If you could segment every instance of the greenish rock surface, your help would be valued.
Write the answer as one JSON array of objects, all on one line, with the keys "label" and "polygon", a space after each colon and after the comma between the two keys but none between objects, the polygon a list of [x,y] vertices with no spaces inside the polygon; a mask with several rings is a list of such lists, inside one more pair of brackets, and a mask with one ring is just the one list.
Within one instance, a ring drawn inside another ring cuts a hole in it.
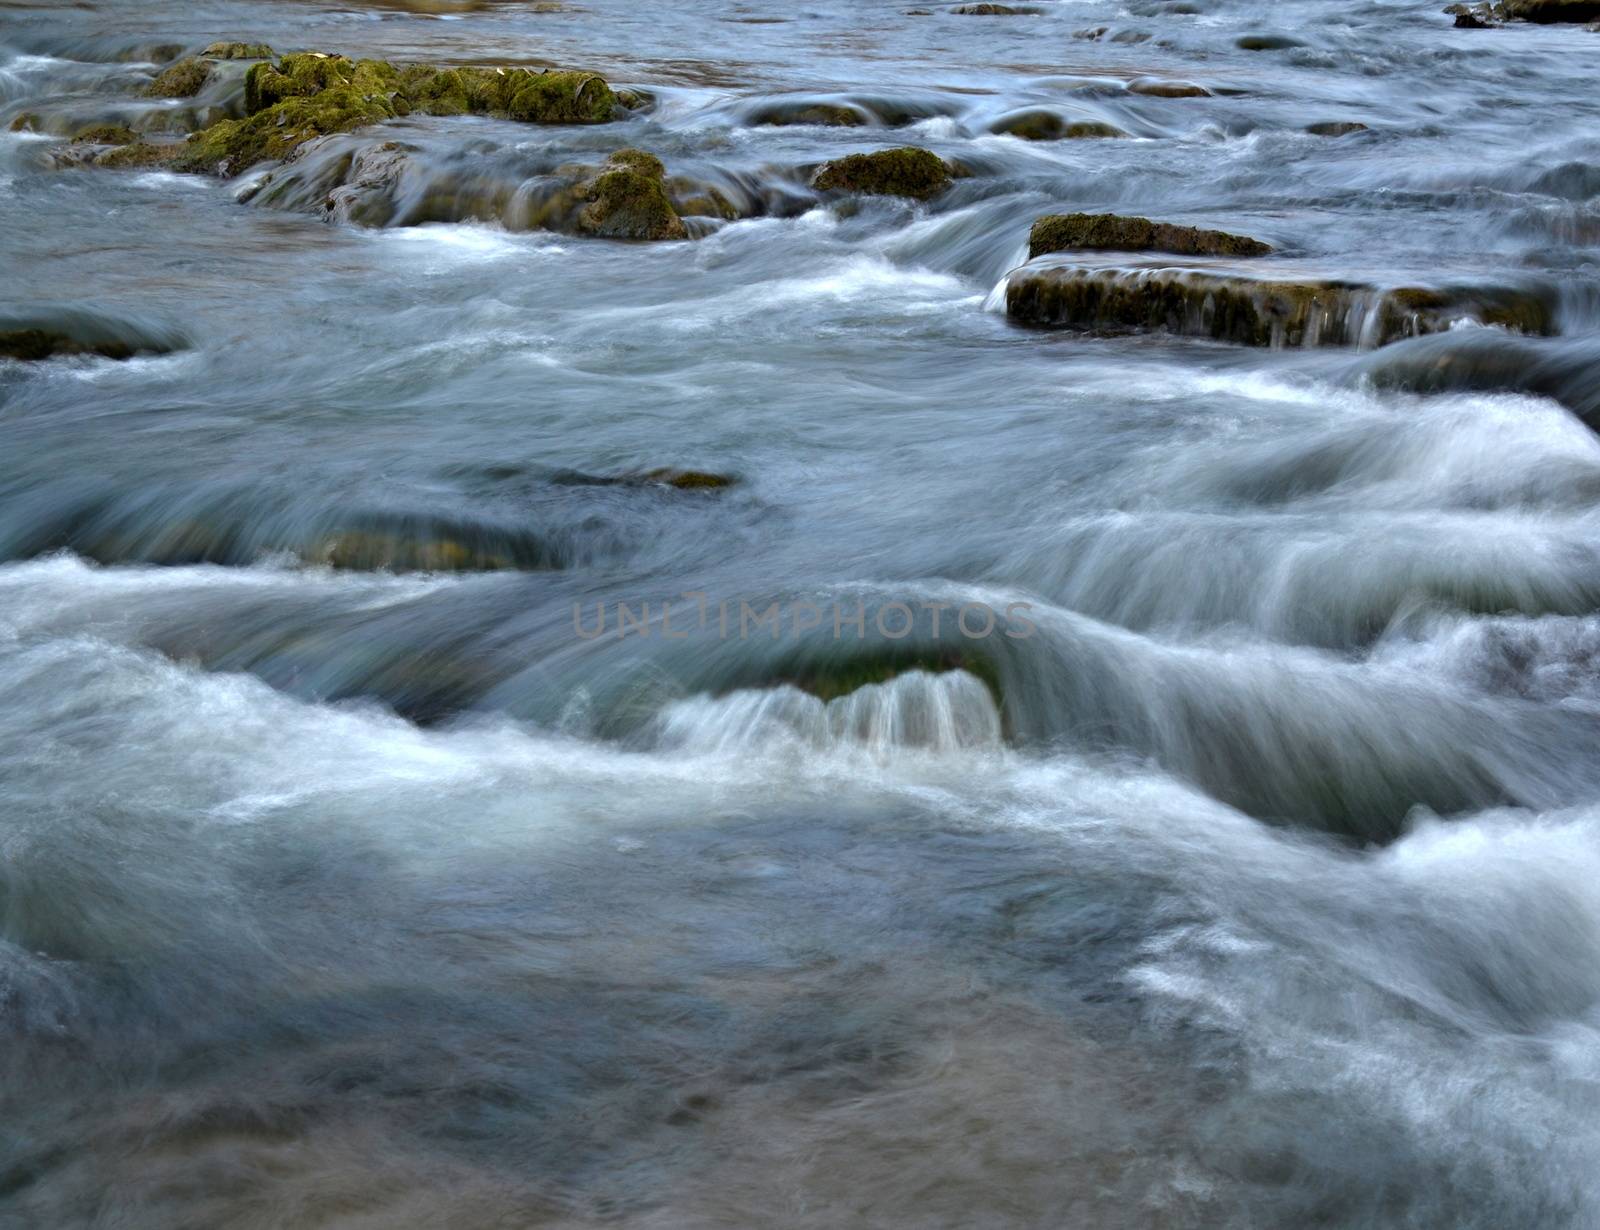
[{"label": "greenish rock surface", "polygon": [[1211,91],[1194,83],[1153,78],[1141,78],[1129,82],[1127,88],[1131,93],[1147,96],[1174,99],[1211,96]]},{"label": "greenish rock surface", "polygon": [[667,194],[664,180],[665,168],[656,156],[637,149],[626,149],[612,154],[599,174],[582,186],[580,192],[586,203],[578,213],[577,226],[580,233],[608,238],[656,241],[687,238],[687,233]]},{"label": "greenish rock surface", "polygon": [[269,46],[263,43],[229,42],[214,42],[202,50],[201,57],[209,59],[226,60],[274,59],[277,53]]},{"label": "greenish rock surface", "polygon": [[125,145],[137,141],[137,134],[125,125],[113,124],[96,124],[76,134],[72,139],[73,144]]},{"label": "greenish rock surface", "polygon": [[952,180],[949,166],[933,152],[915,147],[902,147],[870,153],[853,154],[824,164],[813,177],[812,186],[819,191],[839,191],[873,195],[892,195],[925,201],[948,188]]},{"label": "greenish rock surface", "polygon": [[1147,218],[1115,215],[1074,213],[1041,217],[1033,224],[1029,239],[1029,258],[1072,249],[1094,249],[1138,252],[1155,250],[1183,255],[1237,256],[1249,257],[1270,254],[1271,246],[1251,238],[1215,230],[1154,222]]},{"label": "greenish rock surface", "polygon": [[186,170],[234,175],[260,160],[287,158],[308,140],[420,111],[437,115],[482,114],[537,124],[591,124],[611,121],[618,104],[605,80],[593,72],[486,68],[438,68],[421,64],[400,68],[392,63],[305,52],[251,65],[245,79],[244,118],[223,120],[193,135],[178,165]]},{"label": "greenish rock surface", "polygon": [[1326,137],[1338,137],[1362,131],[1368,131],[1368,126],[1363,123],[1352,121],[1328,121],[1315,123],[1307,126],[1305,130],[1308,134]]},{"label": "greenish rock surface", "polygon": [[199,93],[210,77],[211,65],[202,59],[188,57],[162,71],[145,89],[146,96],[157,98],[189,98]]},{"label": "greenish rock surface", "polygon": [[1032,141],[1072,139],[1118,138],[1127,137],[1127,133],[1111,124],[1095,121],[1071,121],[1053,111],[1045,109],[1031,109],[1002,117],[991,126],[989,131]]},{"label": "greenish rock surface", "polygon": [[1381,345],[1406,337],[1442,332],[1465,320],[1528,334],[1555,332],[1554,296],[1515,287],[1385,287],[1341,281],[1260,277],[1230,271],[1156,267],[1118,268],[1047,264],[1014,271],[1007,283],[1006,308],[1009,318],[1031,326],[1097,332],[1162,332],[1221,340],[1252,346]]}]

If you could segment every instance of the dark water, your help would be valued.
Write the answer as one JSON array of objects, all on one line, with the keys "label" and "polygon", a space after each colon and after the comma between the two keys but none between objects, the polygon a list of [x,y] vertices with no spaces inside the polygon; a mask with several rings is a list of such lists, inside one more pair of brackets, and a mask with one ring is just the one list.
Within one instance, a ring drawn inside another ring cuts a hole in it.
[{"label": "dark water", "polygon": [[[1600,445],[1600,417],[1600,36],[1578,26],[1456,31],[1435,3],[1049,2],[990,19],[880,2],[473,5],[98,2],[0,5],[0,127],[31,111],[48,131],[0,136],[0,314],[130,329],[170,353],[0,365],[0,1225],[20,1227],[497,1227],[1592,1226],[1600,1222]],[[1111,210],[1257,235],[1301,268],[1356,282],[1475,281],[1533,287],[1560,307],[1552,339],[1471,327],[1383,347],[1255,350],[1166,336],[1088,337],[1017,328],[996,294],[1039,214]],[[407,60],[576,64],[655,97],[648,112],[594,129],[416,117],[324,141],[268,185],[54,166],[65,130],[88,117],[181,128],[194,111],[133,97],[166,58],[223,37]],[[746,218],[696,222],[693,243],[621,244],[522,228],[522,186],[628,145],[725,192]],[[420,171],[408,208],[452,183],[452,221],[373,229],[322,221],[316,209],[343,157],[385,138],[406,142]],[[808,171],[836,154],[909,142],[970,171],[933,203],[821,200]],[[891,603],[1000,611],[1002,629],[980,641],[873,627]],[[1128,138],[1026,142],[990,129],[1024,108],[1120,128]],[[860,127],[769,126],[774,106],[852,105]],[[737,635],[739,603],[783,610],[781,634]],[[1164,99],[1125,88],[1145,76],[1203,84],[1211,96]],[[718,491],[636,480],[664,468],[734,477]],[[617,635],[617,609],[649,604],[650,634]],[[868,632],[835,638],[831,610],[861,606]]]}]

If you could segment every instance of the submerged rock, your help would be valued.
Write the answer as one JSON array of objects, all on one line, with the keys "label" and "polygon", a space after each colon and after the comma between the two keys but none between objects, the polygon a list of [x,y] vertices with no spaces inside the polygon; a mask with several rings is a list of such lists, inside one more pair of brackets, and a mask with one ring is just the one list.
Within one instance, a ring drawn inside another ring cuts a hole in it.
[{"label": "submerged rock", "polygon": [[156,143],[137,141],[132,143],[102,152],[94,158],[94,165],[107,168],[142,168],[173,165],[185,154],[185,146],[174,143]]},{"label": "submerged rock", "polygon": [[813,177],[812,186],[819,191],[840,191],[864,194],[900,196],[921,200],[929,199],[948,188],[952,180],[950,167],[932,152],[916,147],[903,147],[871,153],[854,154],[825,163]]},{"label": "submerged rock", "polygon": [[732,486],[735,480],[726,476],[708,472],[667,468],[661,468],[646,472],[642,477],[645,481],[662,484],[681,490],[718,490]]},{"label": "submerged rock", "polygon": [[1400,338],[1442,332],[1463,321],[1497,325],[1526,334],[1550,334],[1556,330],[1553,297],[1520,287],[1389,287],[1317,278],[1296,279],[1235,270],[1159,266],[1093,266],[1047,263],[1020,269],[1010,276],[1006,290],[1006,314],[1017,322],[1038,327],[1099,332],[1165,332],[1257,346],[1382,345]]},{"label": "submerged rock", "polygon": [[1305,130],[1308,134],[1326,137],[1337,137],[1370,130],[1366,124],[1353,121],[1327,121],[1309,124]]},{"label": "submerged rock", "polygon": [[182,339],[170,331],[137,325],[84,308],[47,306],[24,313],[0,313],[0,358],[31,362],[62,356],[92,355],[124,361],[140,353],[159,354],[181,348]]},{"label": "submerged rock", "polygon": [[1383,387],[1428,393],[1445,391],[1520,392],[1553,398],[1571,410],[1592,429],[1600,430],[1600,340],[1590,337],[1543,339],[1522,337],[1493,329],[1457,329],[1400,343],[1360,362],[1351,375]]},{"label": "submerged rock", "polygon": [[135,142],[138,138],[137,134],[125,125],[115,124],[96,124],[80,132],[72,138],[72,144],[125,145]]},{"label": "submerged rock", "polygon": [[1038,141],[1069,139],[1120,138],[1129,136],[1126,132],[1107,123],[1095,121],[1070,121],[1056,112],[1044,109],[1031,109],[1002,117],[990,126],[990,131],[997,134],[1012,135],[1025,140]]},{"label": "submerged rock", "polygon": [[1153,78],[1141,78],[1129,82],[1127,88],[1131,93],[1148,96],[1173,99],[1211,96],[1211,91],[1195,83]]},{"label": "submerged rock", "polygon": [[1102,214],[1075,214],[1044,216],[1035,222],[1030,233],[1029,259],[1050,253],[1073,249],[1092,249],[1126,251],[1162,251],[1182,255],[1237,256],[1251,257],[1269,254],[1273,249],[1268,245],[1251,238],[1220,231],[1155,222],[1145,218]]},{"label": "submerged rock", "polygon": [[760,126],[805,126],[854,127],[869,124],[869,117],[864,110],[851,104],[804,100],[781,100],[762,105],[751,114],[749,123]]},{"label": "submerged rock", "polygon": [[581,233],[608,238],[655,241],[687,238],[687,233],[666,192],[664,166],[656,156],[637,149],[625,149],[611,155],[601,173],[583,185],[581,192],[586,203],[578,213],[577,226]]},{"label": "submerged rock", "polygon": [[1246,35],[1237,39],[1235,45],[1242,50],[1252,51],[1285,50],[1303,47],[1303,43],[1296,39],[1280,35]]},{"label": "submerged rock", "polygon": [[977,16],[1003,16],[1036,14],[1041,10],[1031,7],[1019,7],[996,3],[973,3],[958,6],[951,10],[954,14]]}]

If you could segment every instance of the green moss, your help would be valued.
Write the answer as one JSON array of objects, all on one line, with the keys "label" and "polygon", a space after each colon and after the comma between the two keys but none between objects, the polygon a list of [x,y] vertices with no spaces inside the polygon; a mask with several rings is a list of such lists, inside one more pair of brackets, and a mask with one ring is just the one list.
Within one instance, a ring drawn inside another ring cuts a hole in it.
[{"label": "green moss", "polygon": [[180,144],[158,144],[139,141],[100,153],[95,159],[95,165],[110,168],[141,168],[175,163],[185,153],[185,146]]},{"label": "green moss", "polygon": [[1107,123],[1091,121],[1068,121],[1053,111],[1036,109],[1022,112],[1002,118],[991,127],[990,131],[1015,136],[1023,140],[1040,141],[1067,139],[1111,138],[1126,137],[1127,133]]},{"label": "green moss", "polygon": [[903,147],[874,153],[854,154],[825,164],[813,178],[812,185],[819,191],[841,191],[877,195],[893,195],[925,200],[945,190],[951,183],[950,168],[937,155],[917,147]]},{"label": "green moss", "polygon": [[180,61],[160,73],[144,90],[146,96],[158,98],[189,98],[200,92],[210,75],[211,65],[203,59],[189,58]]},{"label": "green moss", "polygon": [[723,489],[733,485],[735,480],[726,476],[708,472],[663,468],[647,472],[642,476],[646,481],[663,484],[682,490],[712,490]]},{"label": "green moss", "polygon": [[768,104],[757,110],[751,117],[752,124],[767,126],[805,126],[850,127],[861,126],[867,123],[867,117],[858,109],[849,105],[822,102],[786,101]]},{"label": "green moss", "polygon": [[81,131],[72,138],[73,144],[93,144],[124,145],[137,141],[137,134],[127,126],[116,124],[97,124]]},{"label": "green moss", "polygon": [[628,148],[612,153],[607,160],[607,165],[635,171],[660,180],[665,177],[665,166],[658,157],[645,151],[632,148]]},{"label": "green moss", "polygon": [[538,74],[518,69],[518,75],[510,85],[504,110],[509,119],[542,124],[588,124],[609,122],[613,118],[617,104],[615,96],[605,81],[596,74],[578,71],[549,71]]},{"label": "green moss", "polygon": [[263,43],[215,42],[203,49],[200,55],[209,59],[232,60],[255,59],[273,59],[276,54],[271,47]]},{"label": "green moss", "polygon": [[9,125],[9,130],[13,132],[27,132],[36,131],[40,122],[37,114],[24,112],[17,115]]},{"label": "green moss", "polygon": [[614,153],[608,160],[607,169],[582,186],[581,193],[586,203],[576,216],[579,233],[610,238],[660,241],[687,238],[687,233],[666,192],[664,181],[665,170],[659,159],[645,151],[627,149]]},{"label": "green moss", "polygon": [[1073,213],[1065,215],[1048,215],[1037,220],[1030,231],[1029,258],[1070,249],[1093,249],[1127,251],[1163,251],[1182,255],[1261,256],[1272,252],[1271,246],[1254,239],[1225,232],[1154,222],[1146,218],[1114,215]]}]

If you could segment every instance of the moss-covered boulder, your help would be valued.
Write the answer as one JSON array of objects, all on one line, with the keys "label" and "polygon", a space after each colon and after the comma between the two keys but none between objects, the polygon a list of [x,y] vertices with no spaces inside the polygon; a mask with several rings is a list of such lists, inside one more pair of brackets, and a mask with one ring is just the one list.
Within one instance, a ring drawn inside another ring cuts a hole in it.
[{"label": "moss-covered boulder", "polygon": [[157,98],[190,98],[199,93],[209,78],[212,66],[202,58],[187,58],[172,65],[159,74],[145,89],[146,96]]},{"label": "moss-covered boulder", "polygon": [[586,202],[576,217],[579,233],[608,238],[656,241],[688,238],[681,219],[674,209],[665,187],[665,170],[659,159],[645,151],[626,149],[613,154],[601,172],[582,186],[581,193]]},{"label": "moss-covered boulder", "polygon": [[1555,295],[1517,286],[1389,287],[1312,278],[1261,277],[1236,271],[1151,266],[1125,267],[1076,266],[1048,263],[1025,267],[1009,276],[1005,307],[1011,320],[1038,327],[1114,333],[1154,331],[1209,338],[1253,346],[1382,345],[1401,338],[1441,332],[1463,322],[1496,325],[1529,335],[1555,332]]},{"label": "moss-covered boulder", "polygon": [[927,150],[915,147],[902,147],[870,153],[853,154],[824,164],[812,179],[812,186],[819,191],[838,191],[872,195],[889,195],[925,200],[935,196],[950,186],[952,179],[950,168],[941,158]]},{"label": "moss-covered boulder", "polygon": [[306,51],[251,65],[245,79],[243,119],[223,120],[193,135],[179,165],[186,170],[234,174],[263,159],[286,159],[308,140],[420,111],[437,115],[485,114],[524,122],[546,124],[583,124],[609,122],[617,108],[616,98],[603,78],[591,72],[479,68],[444,69],[423,65],[401,68],[387,61],[358,60]]},{"label": "moss-covered boulder", "polygon": [[1072,139],[1123,138],[1129,134],[1110,124],[1097,121],[1070,120],[1054,111],[1043,109],[1030,109],[1001,117],[990,126],[990,131],[997,134],[1010,135],[1029,141],[1044,141]]},{"label": "moss-covered boulder", "polygon": [[201,51],[200,56],[207,59],[228,60],[272,59],[277,55],[271,47],[263,43],[250,43],[234,41],[224,41],[210,44]]},{"label": "moss-covered boulder", "polygon": [[136,133],[125,125],[115,124],[95,124],[77,133],[72,139],[72,144],[117,145],[124,145],[134,142],[138,139]]},{"label": "moss-covered boulder", "polygon": [[1037,220],[1029,233],[1029,259],[1050,253],[1076,249],[1093,249],[1136,252],[1160,251],[1183,255],[1201,255],[1250,257],[1270,254],[1271,246],[1254,239],[1221,231],[1155,222],[1147,218],[1106,214],[1073,213],[1064,215],[1048,215]]},{"label": "moss-covered boulder", "polygon": [[175,165],[186,154],[186,146],[176,143],[155,143],[143,141],[138,141],[104,151],[94,158],[94,165],[107,168],[138,169]]},{"label": "moss-covered boulder", "polygon": [[864,109],[849,104],[815,100],[780,100],[761,105],[750,114],[750,123],[759,126],[800,126],[853,127],[866,125],[871,121]]}]

